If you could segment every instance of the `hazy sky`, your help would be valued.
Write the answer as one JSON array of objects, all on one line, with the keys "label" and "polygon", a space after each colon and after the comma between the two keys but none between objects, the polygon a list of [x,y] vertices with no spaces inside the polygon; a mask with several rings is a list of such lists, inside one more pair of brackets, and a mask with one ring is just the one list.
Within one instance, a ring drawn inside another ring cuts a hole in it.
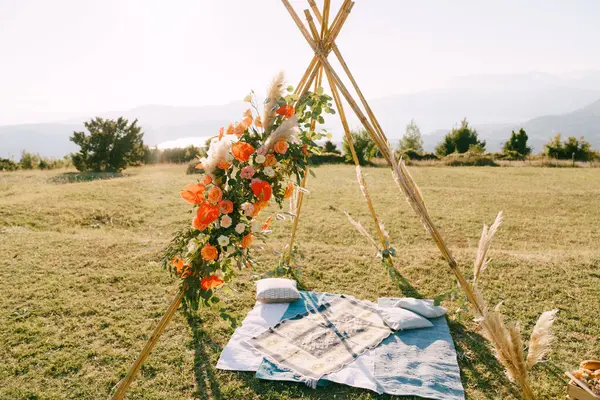
[{"label": "hazy sky", "polygon": [[[146,104],[191,105],[221,104],[242,98],[252,88],[260,92],[274,73],[281,69],[285,70],[292,85],[298,80],[312,53],[279,0],[138,0],[0,0],[0,124],[48,121],[102,111],[126,109]],[[454,76],[489,73],[514,73],[534,71],[558,73],[580,70],[600,69],[600,23],[600,0],[504,0],[500,1],[462,0],[356,0],[356,4],[337,42],[367,96],[371,98],[397,93],[429,89]],[[304,0],[293,0],[293,4],[300,14],[307,4]],[[341,1],[332,0],[335,10]]]}]

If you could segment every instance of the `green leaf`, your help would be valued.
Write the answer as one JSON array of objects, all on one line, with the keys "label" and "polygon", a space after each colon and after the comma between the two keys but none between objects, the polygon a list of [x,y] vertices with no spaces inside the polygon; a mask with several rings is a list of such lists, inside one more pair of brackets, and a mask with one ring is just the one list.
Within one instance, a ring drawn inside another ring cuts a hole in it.
[{"label": "green leaf", "polygon": [[312,169],[309,169],[309,172],[312,177],[316,179],[316,175]]},{"label": "green leaf", "polygon": [[323,93],[324,91],[322,87],[318,87],[316,90],[316,94],[319,95],[323,95]]},{"label": "green leaf", "polygon": [[292,85],[290,85],[285,89],[289,92],[293,92],[294,88]]}]

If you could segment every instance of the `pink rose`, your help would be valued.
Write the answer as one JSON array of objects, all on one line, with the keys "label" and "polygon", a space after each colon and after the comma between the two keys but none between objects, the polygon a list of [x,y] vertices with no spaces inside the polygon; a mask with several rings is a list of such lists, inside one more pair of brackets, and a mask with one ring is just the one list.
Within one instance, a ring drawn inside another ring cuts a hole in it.
[{"label": "pink rose", "polygon": [[254,176],[255,172],[255,171],[252,166],[247,166],[241,169],[240,175],[241,177],[246,179],[250,179]]},{"label": "pink rose", "polygon": [[266,155],[267,151],[267,149],[263,146],[262,146],[260,147],[256,150],[256,153],[259,155]]}]

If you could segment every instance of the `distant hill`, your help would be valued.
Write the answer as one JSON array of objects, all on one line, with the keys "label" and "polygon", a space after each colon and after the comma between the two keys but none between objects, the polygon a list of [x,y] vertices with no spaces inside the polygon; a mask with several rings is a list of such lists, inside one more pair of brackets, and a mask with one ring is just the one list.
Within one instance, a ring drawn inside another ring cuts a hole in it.
[{"label": "distant hill", "polygon": [[[414,118],[424,134],[425,149],[432,150],[444,134],[466,117],[488,143],[488,150],[496,152],[508,138],[511,130],[523,126],[527,131],[535,151],[540,151],[543,145],[556,132],[561,132],[565,135],[584,136],[595,148],[600,148],[600,71],[565,74],[559,76],[537,73],[505,75],[483,75],[460,78],[439,89],[374,99],[370,103],[392,144],[396,146],[408,122]],[[197,107],[178,107],[155,105],[139,107],[130,110],[98,113],[99,116],[113,118],[123,116],[131,120],[138,118],[145,133],[145,142],[151,146],[183,138],[196,137],[208,137],[216,134],[221,126],[242,113],[246,105],[240,102],[233,102],[225,105]],[[68,139],[74,130],[82,130],[82,119],[52,123],[0,126],[0,157],[13,156],[17,158],[22,149],[48,156],[62,156],[76,149]],[[334,134],[334,141],[341,141],[343,134],[338,117],[329,117],[326,127]],[[358,119],[351,117],[349,121],[352,128],[360,125]]]}]

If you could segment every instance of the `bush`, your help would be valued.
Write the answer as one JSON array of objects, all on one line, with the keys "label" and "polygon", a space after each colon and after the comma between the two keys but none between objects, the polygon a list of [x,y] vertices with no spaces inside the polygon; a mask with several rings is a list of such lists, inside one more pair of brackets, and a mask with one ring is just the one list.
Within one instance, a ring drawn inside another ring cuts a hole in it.
[{"label": "bush", "polygon": [[142,164],[144,157],[143,133],[136,120],[129,125],[128,120],[121,117],[117,120],[110,120],[97,117],[84,124],[89,133],[75,132],[70,140],[80,147],[79,153],[72,154],[73,165],[80,171],[109,172],[118,172],[130,166]]},{"label": "bush", "polygon": [[338,149],[337,148],[336,144],[329,140],[327,141],[326,141],[323,147],[323,153],[330,153],[341,154],[341,151]]},{"label": "bush", "polygon": [[36,169],[38,168],[41,160],[41,158],[39,154],[35,154],[24,151],[22,151],[21,154],[21,158],[19,162],[20,168],[25,170]]},{"label": "bush", "polygon": [[524,129],[522,128],[516,133],[512,130],[511,136],[507,142],[503,145],[503,150],[509,157],[505,159],[514,160],[523,159],[531,153],[531,148],[527,146],[528,137]]},{"label": "bush", "polygon": [[[360,166],[363,166],[368,164],[370,160],[374,157],[378,149],[366,130],[363,129],[359,130],[354,130],[350,133]],[[354,163],[348,139],[344,136],[343,145],[344,157],[347,163]]]},{"label": "bush", "polygon": [[313,165],[334,164],[338,164],[345,163],[345,157],[338,153],[325,152],[320,154],[313,154],[310,160]]},{"label": "bush", "polygon": [[454,153],[447,156],[443,158],[444,165],[451,166],[498,166],[490,156],[482,154],[468,152],[466,153]]},{"label": "bush", "polygon": [[545,145],[545,150],[544,152],[548,157],[561,160],[565,160],[574,159],[578,161],[589,161],[594,159],[594,152],[591,148],[590,143],[586,142],[582,136],[579,140],[574,137],[569,137],[564,141],[561,142],[561,135],[558,134]]},{"label": "bush", "polygon": [[19,165],[15,162],[9,159],[1,158],[0,159],[0,171],[14,171],[19,169]]},{"label": "bush", "polygon": [[478,146],[484,151],[487,142],[479,140],[477,131],[469,126],[467,120],[463,119],[459,128],[455,128],[445,136],[443,141],[436,146],[435,152],[440,156],[446,156],[455,153],[466,153],[473,145]]},{"label": "bush", "polygon": [[439,160],[439,157],[433,153],[419,152],[412,149],[409,149],[405,151],[399,151],[396,153],[397,157],[402,157],[405,159],[416,161],[427,160]]}]

